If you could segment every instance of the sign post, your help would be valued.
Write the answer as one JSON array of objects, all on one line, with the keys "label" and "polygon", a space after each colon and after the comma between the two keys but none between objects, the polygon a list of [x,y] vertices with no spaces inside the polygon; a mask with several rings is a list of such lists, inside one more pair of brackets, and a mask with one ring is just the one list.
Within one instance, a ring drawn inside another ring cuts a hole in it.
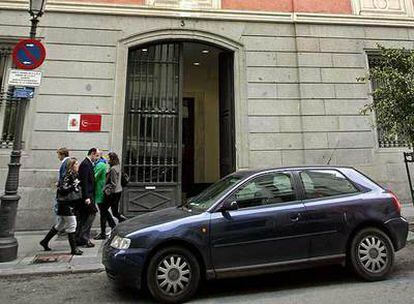
[{"label": "sign post", "polygon": [[9,167],[5,187],[5,194],[1,196],[0,213],[0,262],[8,262],[17,259],[18,242],[14,236],[14,230],[18,203],[20,199],[20,195],[18,194],[19,180],[20,162],[22,150],[22,138],[25,113],[28,101],[34,96],[34,88],[40,86],[41,76],[41,72],[35,71],[29,71],[40,66],[44,61],[46,52],[44,47],[39,41],[32,39],[26,39],[19,42],[15,47],[13,51],[13,58],[15,65],[19,68],[18,70],[12,69],[9,73],[9,85],[15,89],[12,91],[13,102],[18,102],[15,123],[15,131],[13,141],[13,148],[11,153]]}]

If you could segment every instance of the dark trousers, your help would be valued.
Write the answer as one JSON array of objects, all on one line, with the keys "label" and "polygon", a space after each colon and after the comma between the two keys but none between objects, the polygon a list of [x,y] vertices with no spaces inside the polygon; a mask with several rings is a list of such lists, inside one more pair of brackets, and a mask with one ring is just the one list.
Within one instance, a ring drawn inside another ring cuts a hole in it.
[{"label": "dark trousers", "polygon": [[103,202],[98,204],[99,212],[100,210],[100,220],[101,234],[104,235],[105,235],[106,226],[106,222],[108,222],[109,226],[111,227],[111,229],[115,228],[116,224],[112,216],[109,211],[110,205],[110,204],[109,200],[105,199],[104,200]]},{"label": "dark trousers", "polygon": [[[108,224],[111,228],[111,229],[115,228],[116,224],[113,218],[112,215],[116,218],[117,218],[119,222],[123,220],[123,219],[119,212],[119,203],[121,196],[121,192],[117,193],[115,193],[108,195],[110,196],[105,195],[104,200],[102,203],[98,204],[98,205],[100,212],[100,219],[101,233],[105,235],[106,226],[106,222],[108,222]],[[112,216],[109,211],[109,208],[111,208]]]},{"label": "dark trousers", "polygon": [[119,204],[122,193],[120,192],[118,193],[114,193],[108,196],[107,198],[110,203],[109,202],[111,210],[111,211],[114,217],[118,219],[118,221],[122,221],[122,218],[119,212]]},{"label": "dark trousers", "polygon": [[84,245],[90,241],[91,237],[91,230],[93,222],[95,218],[96,214],[91,212],[88,208],[83,207],[78,211],[77,216],[77,221],[78,223],[76,231],[76,242],[80,245]]}]

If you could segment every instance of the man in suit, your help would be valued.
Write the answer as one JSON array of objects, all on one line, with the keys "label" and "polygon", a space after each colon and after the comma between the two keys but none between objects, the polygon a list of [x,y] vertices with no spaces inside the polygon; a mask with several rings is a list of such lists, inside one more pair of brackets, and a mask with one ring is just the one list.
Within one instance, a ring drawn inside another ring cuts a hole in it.
[{"label": "man in suit", "polygon": [[96,148],[91,148],[88,152],[87,156],[82,162],[79,167],[79,177],[81,185],[82,193],[82,204],[79,209],[78,214],[78,225],[76,235],[77,242],[78,246],[94,247],[94,244],[90,240],[91,238],[90,233],[91,229],[97,210],[94,200],[95,194],[94,165],[95,161],[99,158],[100,154],[99,150]]}]

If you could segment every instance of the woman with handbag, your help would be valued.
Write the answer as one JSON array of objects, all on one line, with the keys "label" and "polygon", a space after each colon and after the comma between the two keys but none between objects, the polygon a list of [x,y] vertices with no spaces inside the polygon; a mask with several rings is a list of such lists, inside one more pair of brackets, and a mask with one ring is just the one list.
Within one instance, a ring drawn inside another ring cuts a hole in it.
[{"label": "woman with handbag", "polygon": [[107,173],[105,186],[103,190],[104,194],[104,202],[98,205],[100,211],[100,215],[101,233],[94,238],[97,240],[106,238],[105,229],[106,231],[106,223],[107,221],[111,229],[115,228],[116,224],[112,216],[109,212],[109,208],[111,208],[112,214],[117,218],[119,222],[126,220],[124,216],[119,213],[119,203],[121,196],[122,192],[121,177],[121,171],[120,162],[118,157],[116,153],[110,152],[108,155],[110,168],[108,173]]},{"label": "woman with handbag", "polygon": [[81,203],[82,193],[81,195],[80,182],[78,176],[79,164],[76,158],[73,157],[68,160],[67,171],[61,184],[59,185],[57,193],[57,224],[53,226],[44,239],[40,241],[40,245],[44,248],[45,251],[50,251],[49,242],[58,232],[67,232],[72,255],[82,255],[83,251],[77,248],[75,238],[76,225],[77,225],[74,209]]}]

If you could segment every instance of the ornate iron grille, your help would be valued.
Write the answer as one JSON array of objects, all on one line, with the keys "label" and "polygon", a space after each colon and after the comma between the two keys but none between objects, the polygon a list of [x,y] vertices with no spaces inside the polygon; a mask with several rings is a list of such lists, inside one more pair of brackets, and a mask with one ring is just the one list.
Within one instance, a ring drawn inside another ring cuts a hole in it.
[{"label": "ornate iron grille", "polygon": [[11,148],[13,144],[14,137],[15,131],[15,123],[17,111],[17,99],[12,99],[11,88],[8,88],[6,81],[6,76],[7,70],[11,65],[11,48],[8,46],[0,46],[0,130],[2,130],[0,140],[0,148]]},{"label": "ornate iron grille", "polygon": [[[406,147],[410,147],[411,145],[408,139],[401,135],[397,135],[395,136],[388,133],[381,128],[381,121],[376,118],[377,131],[378,141],[379,147],[384,148]],[[379,65],[381,59],[379,55],[375,54],[370,54],[368,58],[369,67],[372,68]],[[371,82],[373,92],[380,84],[374,81]]]},{"label": "ornate iron grille", "polygon": [[180,139],[179,108],[180,54],[180,45],[176,43],[164,43],[130,51],[127,78],[127,92],[126,113],[124,159],[124,170],[129,174],[131,183],[149,183],[176,184],[179,180],[179,144]]}]

